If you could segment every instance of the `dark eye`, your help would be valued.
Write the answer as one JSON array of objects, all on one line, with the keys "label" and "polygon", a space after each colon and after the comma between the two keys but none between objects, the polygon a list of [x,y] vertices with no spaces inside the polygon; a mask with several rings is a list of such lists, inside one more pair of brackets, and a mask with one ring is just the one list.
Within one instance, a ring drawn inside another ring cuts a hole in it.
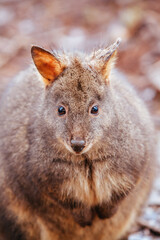
[{"label": "dark eye", "polygon": [[58,109],[58,115],[61,116],[66,114],[66,110],[63,106],[59,106]]},{"label": "dark eye", "polygon": [[98,106],[93,106],[91,109],[91,114],[95,114],[94,115],[98,114],[99,108],[98,110]]}]

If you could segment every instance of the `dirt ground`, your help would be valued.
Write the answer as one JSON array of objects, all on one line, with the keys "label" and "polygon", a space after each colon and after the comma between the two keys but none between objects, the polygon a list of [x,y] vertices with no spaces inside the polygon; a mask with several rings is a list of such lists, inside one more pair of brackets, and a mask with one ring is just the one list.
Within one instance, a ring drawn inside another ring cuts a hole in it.
[{"label": "dirt ground", "polygon": [[128,237],[129,240],[141,240],[160,239],[160,0],[83,0],[79,1],[69,0],[0,0],[0,64],[1,88],[4,88],[8,81],[21,70],[25,69],[31,62],[30,47],[36,45],[50,49],[64,48],[70,50],[78,49],[89,52],[100,45],[107,45],[115,41],[117,37],[122,37],[122,42],[119,49],[117,67],[122,75],[127,78],[132,83],[146,103],[152,115],[156,127],[157,147],[157,177],[147,205]]}]

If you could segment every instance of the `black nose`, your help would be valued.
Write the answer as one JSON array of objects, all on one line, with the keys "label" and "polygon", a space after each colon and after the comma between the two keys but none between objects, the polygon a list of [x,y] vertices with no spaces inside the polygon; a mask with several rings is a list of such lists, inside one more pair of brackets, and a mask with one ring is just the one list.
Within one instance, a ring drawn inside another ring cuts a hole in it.
[{"label": "black nose", "polygon": [[80,153],[83,149],[85,146],[85,141],[83,140],[73,140],[72,138],[71,142],[71,146],[74,151],[78,153]]}]

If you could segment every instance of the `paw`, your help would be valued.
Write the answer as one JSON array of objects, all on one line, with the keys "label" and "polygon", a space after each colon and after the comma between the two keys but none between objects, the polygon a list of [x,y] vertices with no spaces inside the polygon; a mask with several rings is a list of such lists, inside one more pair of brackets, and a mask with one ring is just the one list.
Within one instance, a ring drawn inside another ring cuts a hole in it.
[{"label": "paw", "polygon": [[112,217],[117,211],[118,207],[116,206],[109,206],[106,204],[101,205],[99,206],[98,204],[95,208],[95,210],[97,214],[100,219],[104,219]]},{"label": "paw", "polygon": [[78,209],[73,209],[72,214],[75,222],[79,224],[81,227],[90,226],[92,225],[92,223],[94,216],[92,209],[84,208],[81,209],[77,208]]}]

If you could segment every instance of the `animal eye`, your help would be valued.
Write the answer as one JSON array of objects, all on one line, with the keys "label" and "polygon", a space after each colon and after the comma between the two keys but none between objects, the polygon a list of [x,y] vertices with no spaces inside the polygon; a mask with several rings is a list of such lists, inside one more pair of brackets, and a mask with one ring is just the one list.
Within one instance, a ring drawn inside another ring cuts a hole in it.
[{"label": "animal eye", "polygon": [[58,109],[58,115],[61,116],[66,114],[66,110],[65,107],[61,106],[59,106]]},{"label": "animal eye", "polygon": [[98,106],[93,106],[91,109],[91,114],[95,115],[98,114],[99,111]]}]

